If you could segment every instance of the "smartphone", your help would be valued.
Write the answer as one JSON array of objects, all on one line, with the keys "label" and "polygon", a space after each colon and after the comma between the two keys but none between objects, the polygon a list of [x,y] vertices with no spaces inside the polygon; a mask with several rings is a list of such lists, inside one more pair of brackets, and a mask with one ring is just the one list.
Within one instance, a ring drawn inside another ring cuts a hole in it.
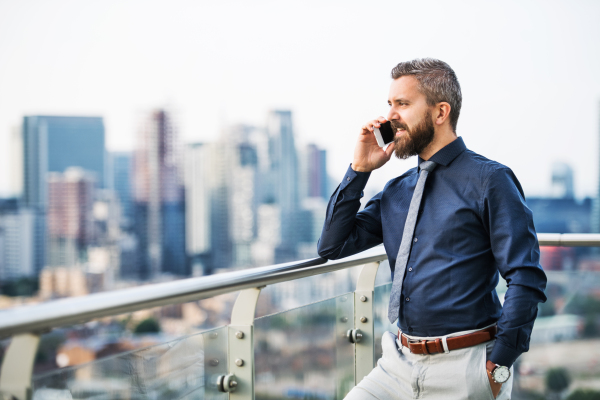
[{"label": "smartphone", "polygon": [[374,127],[374,132],[377,142],[380,147],[384,147],[393,141],[395,136],[390,121],[380,124],[379,128]]}]

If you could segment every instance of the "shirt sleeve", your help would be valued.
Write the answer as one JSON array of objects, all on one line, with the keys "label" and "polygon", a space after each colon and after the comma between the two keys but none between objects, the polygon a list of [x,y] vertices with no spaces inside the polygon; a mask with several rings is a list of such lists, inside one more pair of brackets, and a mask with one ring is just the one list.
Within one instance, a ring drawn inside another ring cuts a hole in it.
[{"label": "shirt sleeve", "polygon": [[495,171],[489,176],[482,200],[482,215],[483,223],[488,231],[497,269],[507,283],[508,287],[505,297],[501,316],[497,323],[498,329],[497,339],[490,358],[496,364],[510,367],[519,355],[529,350],[529,343],[534,321],[537,315],[537,304],[546,301],[545,290],[547,278],[539,263],[540,253],[531,210],[527,207],[521,185],[511,170],[505,167]]},{"label": "shirt sleeve", "polygon": [[381,193],[375,196],[368,202],[363,210],[359,212],[360,206],[360,200],[363,196],[363,190],[371,173],[358,172],[353,170],[350,165],[341,183],[333,194],[328,204],[325,223],[318,244],[318,252],[321,257],[328,259],[337,259],[346,257],[368,249],[382,243],[382,235],[380,209],[380,201]]}]

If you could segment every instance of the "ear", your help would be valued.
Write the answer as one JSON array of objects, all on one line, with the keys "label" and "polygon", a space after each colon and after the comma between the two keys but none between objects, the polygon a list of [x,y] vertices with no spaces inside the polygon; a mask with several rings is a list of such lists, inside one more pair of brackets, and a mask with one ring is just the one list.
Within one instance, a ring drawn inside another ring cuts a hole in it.
[{"label": "ear", "polygon": [[449,121],[449,116],[451,109],[451,107],[449,103],[445,102],[439,102],[434,108],[434,114],[433,112],[434,119],[434,123],[439,126],[443,125],[446,121]]}]

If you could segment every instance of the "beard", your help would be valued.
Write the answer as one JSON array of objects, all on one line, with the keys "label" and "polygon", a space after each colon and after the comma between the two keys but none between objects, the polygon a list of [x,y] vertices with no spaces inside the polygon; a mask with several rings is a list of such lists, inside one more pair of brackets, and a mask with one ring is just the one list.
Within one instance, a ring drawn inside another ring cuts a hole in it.
[{"label": "beard", "polygon": [[399,128],[406,131],[402,136],[395,136],[394,141],[394,152],[397,158],[402,159],[406,159],[412,156],[420,154],[434,139],[434,125],[429,111],[426,111],[420,122],[410,130],[406,124],[396,120],[391,120],[391,126],[395,134]]}]

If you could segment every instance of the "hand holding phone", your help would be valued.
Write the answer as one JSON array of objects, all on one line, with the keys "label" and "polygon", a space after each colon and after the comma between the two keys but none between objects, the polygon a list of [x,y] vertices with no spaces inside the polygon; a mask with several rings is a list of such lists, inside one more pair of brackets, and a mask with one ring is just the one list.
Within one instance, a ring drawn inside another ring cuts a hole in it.
[{"label": "hand holding phone", "polygon": [[388,144],[394,141],[394,133],[391,126],[391,122],[387,120],[387,122],[380,124],[380,128],[374,127],[374,134],[378,144],[380,147],[384,147]]},{"label": "hand holding phone", "polygon": [[[394,137],[390,123],[383,117],[379,117],[362,126],[355,148],[352,168],[358,172],[370,172],[381,167],[388,162],[394,151],[394,146],[388,146],[384,150],[383,147],[393,141]],[[382,129],[384,134],[382,136]]]}]

